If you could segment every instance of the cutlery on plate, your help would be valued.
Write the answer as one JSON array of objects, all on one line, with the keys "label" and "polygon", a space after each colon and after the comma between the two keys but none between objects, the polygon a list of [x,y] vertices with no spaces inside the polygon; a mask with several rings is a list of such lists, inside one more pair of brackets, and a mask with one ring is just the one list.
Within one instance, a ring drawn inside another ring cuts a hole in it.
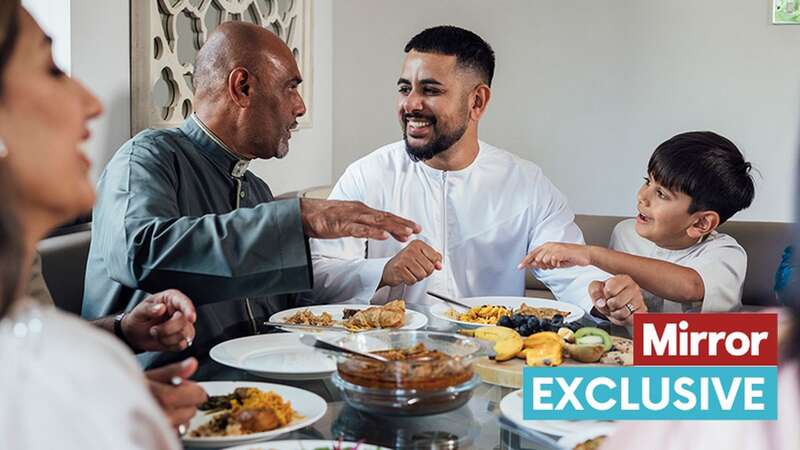
[{"label": "cutlery on plate", "polygon": [[389,360],[381,356],[370,353],[357,351],[350,349],[325,341],[319,339],[312,335],[304,334],[299,338],[302,343],[313,347],[336,352],[359,356],[370,359],[382,362],[389,362]]},{"label": "cutlery on plate", "polygon": [[472,307],[463,303],[457,301],[448,297],[435,293],[431,291],[427,291],[427,294],[440,300],[450,304],[458,306],[467,310],[471,309]]},{"label": "cutlery on plate", "polygon": [[265,320],[264,325],[276,327],[292,328],[305,329],[330,330],[332,329],[337,330],[347,330],[345,327],[336,325],[332,326],[308,325],[302,324],[292,324],[280,322],[266,321]]}]

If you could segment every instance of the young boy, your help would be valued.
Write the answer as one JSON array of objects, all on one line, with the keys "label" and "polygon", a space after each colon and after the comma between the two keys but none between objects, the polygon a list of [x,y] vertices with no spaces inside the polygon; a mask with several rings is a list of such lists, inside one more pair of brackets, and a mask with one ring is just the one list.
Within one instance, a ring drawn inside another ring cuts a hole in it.
[{"label": "young boy", "polygon": [[548,269],[573,266],[593,265],[612,274],[628,274],[642,289],[648,311],[681,312],[701,306],[703,311],[730,311],[740,306],[747,261],[747,254],[734,238],[715,230],[738,211],[750,206],[754,196],[754,185],[750,173],[751,165],[731,141],[711,131],[679,134],[659,145],[650,159],[644,183],[637,195],[638,217],[620,222],[613,231],[609,249],[594,246],[560,243],[548,243],[533,250],[522,260],[521,267]]}]

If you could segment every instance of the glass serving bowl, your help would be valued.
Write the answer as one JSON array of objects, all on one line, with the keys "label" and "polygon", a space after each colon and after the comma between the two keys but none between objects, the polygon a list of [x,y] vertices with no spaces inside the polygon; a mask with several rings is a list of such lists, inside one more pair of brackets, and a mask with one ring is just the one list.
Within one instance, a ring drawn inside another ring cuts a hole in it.
[{"label": "glass serving bowl", "polygon": [[482,355],[482,345],[475,339],[448,333],[412,330],[399,330],[395,331],[377,330],[346,335],[335,342],[341,346],[363,352],[378,352],[408,350],[423,344],[428,353],[417,353],[406,359],[394,360],[384,363],[356,356],[337,354],[337,372],[333,377],[333,382],[341,391],[346,402],[354,408],[367,412],[390,415],[423,415],[440,413],[459,408],[471,398],[472,392],[480,383],[480,379],[473,371],[472,365],[476,358]]}]

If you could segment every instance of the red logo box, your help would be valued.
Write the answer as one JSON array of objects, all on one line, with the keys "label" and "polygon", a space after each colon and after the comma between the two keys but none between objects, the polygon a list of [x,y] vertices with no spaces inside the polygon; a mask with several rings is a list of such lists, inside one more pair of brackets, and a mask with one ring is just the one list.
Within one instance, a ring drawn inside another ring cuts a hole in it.
[{"label": "red logo box", "polygon": [[683,366],[696,365],[707,365],[764,366],[777,365],[777,313],[741,313],[675,314],[637,313],[634,318],[634,365]]}]

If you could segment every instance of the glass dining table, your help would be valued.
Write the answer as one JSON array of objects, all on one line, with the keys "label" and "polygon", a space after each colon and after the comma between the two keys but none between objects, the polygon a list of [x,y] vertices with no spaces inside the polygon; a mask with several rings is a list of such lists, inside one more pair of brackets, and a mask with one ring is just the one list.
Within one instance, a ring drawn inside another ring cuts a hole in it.
[{"label": "glass dining table", "polygon": [[[335,440],[341,438],[345,441],[362,442],[400,450],[454,449],[467,450],[563,450],[557,443],[558,437],[544,434],[520,427],[501,416],[499,405],[504,396],[516,390],[483,382],[475,389],[471,398],[465,405],[453,411],[439,414],[411,417],[378,415],[362,412],[348,405],[330,379],[304,381],[270,380],[258,377],[241,370],[227,367],[211,362],[214,366],[208,381],[247,381],[272,382],[296,387],[310,391],[322,397],[327,403],[327,410],[324,416],[311,426],[284,435],[276,439]],[[430,323],[426,329],[455,332],[455,328],[449,325]]]}]

